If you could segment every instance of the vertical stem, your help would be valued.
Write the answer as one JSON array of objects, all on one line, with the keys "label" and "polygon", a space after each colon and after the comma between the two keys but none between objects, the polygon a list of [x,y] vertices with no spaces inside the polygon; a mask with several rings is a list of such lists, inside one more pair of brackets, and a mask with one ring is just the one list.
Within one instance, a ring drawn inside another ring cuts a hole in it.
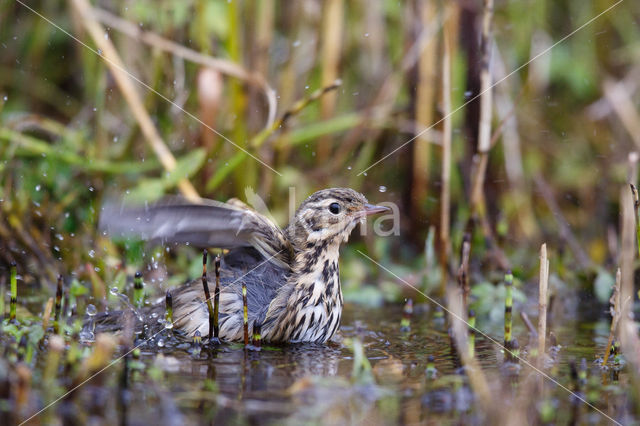
[{"label": "vertical stem", "polygon": [[249,344],[248,321],[248,309],[246,284],[243,280],[242,285],[243,310],[243,326],[244,342],[245,346]]},{"label": "vertical stem", "polygon": [[638,252],[640,255],[640,200],[636,186],[631,182],[630,185],[633,197],[636,228],[636,238],[638,246]]},{"label": "vertical stem", "polygon": [[17,294],[17,267],[15,262],[11,262],[10,267],[10,282],[11,286],[10,307],[10,312],[9,321],[12,322],[16,321],[16,316]]},{"label": "vertical stem", "polygon": [[[328,0],[324,2],[324,13],[322,25],[321,45],[322,77],[321,85],[325,87],[333,83],[338,77],[338,71],[343,42],[344,12],[344,0]],[[329,93],[321,99],[321,118],[324,120],[330,118],[334,113],[336,102],[336,93]],[[321,164],[327,160],[331,152],[331,147],[332,137],[325,136],[320,139],[317,144],[317,154],[318,164]]]},{"label": "vertical stem", "polygon": [[256,321],[253,325],[253,330],[252,345],[255,347],[253,348],[259,350],[261,347],[261,324]]},{"label": "vertical stem", "polygon": [[143,283],[142,274],[139,270],[134,277],[134,305],[137,308],[141,308],[143,304]]},{"label": "vertical stem", "polygon": [[214,294],[214,317],[213,321],[214,339],[219,340],[219,308],[220,286],[220,257],[218,254],[215,259],[215,270],[216,284]]},{"label": "vertical stem", "polygon": [[474,175],[471,196],[472,206],[472,210],[480,215],[484,215],[483,200],[483,194],[484,182],[488,159],[488,154],[491,144],[492,99],[490,62],[491,58],[491,36],[493,12],[493,0],[484,0],[481,45],[482,58],[480,74],[480,114],[478,134],[478,148],[479,160]]},{"label": "vertical stem", "polygon": [[59,323],[60,320],[61,306],[63,294],[63,278],[61,274],[58,277],[56,293],[55,301],[54,322],[54,333],[58,334],[60,330]]},{"label": "vertical stem", "polygon": [[461,263],[458,272],[458,281],[463,297],[463,305],[466,309],[468,298],[470,292],[469,277],[469,261],[471,246],[470,238],[470,234],[466,233],[464,234],[461,252]]},{"label": "vertical stem", "polygon": [[621,271],[622,269],[618,268],[616,274],[616,280],[612,295],[610,299],[610,313],[612,316],[608,341],[603,359],[602,365],[606,366],[608,359],[610,355],[613,343],[618,322],[619,322],[621,305],[620,300]]},{"label": "vertical stem", "polygon": [[[436,55],[437,51],[436,36],[427,38],[422,45],[417,67],[417,84],[415,106],[415,122],[421,129],[431,126],[434,120],[434,99],[436,95],[435,82],[437,59]],[[431,142],[428,134],[422,134],[413,144],[412,184],[411,189],[412,211],[417,214],[422,210],[427,196],[430,170],[431,154]],[[416,3],[416,15],[420,18],[421,30],[437,26],[437,19],[436,2],[424,1]],[[419,31],[417,37],[422,37],[422,31]]]},{"label": "vertical stem", "polygon": [[507,349],[511,350],[512,332],[512,315],[513,295],[512,297],[513,289],[513,274],[509,271],[505,276],[505,291],[506,295],[505,300],[504,332],[504,345]]},{"label": "vertical stem", "polygon": [[214,315],[211,297],[208,285],[207,276],[207,252],[206,248],[203,252],[203,264],[202,283],[209,315],[209,329],[208,336],[211,342],[212,340],[214,325]]},{"label": "vertical stem", "polygon": [[451,103],[451,44],[449,29],[449,25],[445,22],[443,32],[442,82],[443,133],[442,138],[442,163],[441,178],[442,184],[441,188],[440,211],[440,229],[441,277],[440,294],[444,297],[447,282],[448,268],[448,261],[450,249],[450,186],[451,164],[452,122],[450,112],[452,108]]},{"label": "vertical stem", "polygon": [[166,310],[165,319],[168,323],[169,322],[173,323],[173,312],[172,299],[172,295],[170,290],[169,289],[166,293],[165,300]]},{"label": "vertical stem", "polygon": [[476,334],[475,330],[476,324],[476,320],[475,311],[471,309],[468,314],[469,337],[468,338],[468,347],[469,357],[472,358],[475,356],[475,340]]},{"label": "vertical stem", "polygon": [[[546,330],[547,308],[547,302],[548,298],[547,296],[549,267],[549,261],[547,255],[546,243],[541,245],[540,256],[540,270],[539,293],[539,300],[538,333],[538,355],[540,360],[544,359],[545,349]],[[543,364],[540,361],[540,366]]]}]

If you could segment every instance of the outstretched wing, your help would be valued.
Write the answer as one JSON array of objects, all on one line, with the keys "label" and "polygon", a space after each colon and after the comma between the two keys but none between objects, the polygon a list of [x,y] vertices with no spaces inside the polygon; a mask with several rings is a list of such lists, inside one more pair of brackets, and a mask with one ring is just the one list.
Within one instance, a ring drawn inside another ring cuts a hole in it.
[{"label": "outstretched wing", "polygon": [[229,249],[252,246],[266,258],[283,267],[290,268],[293,252],[292,247],[281,229],[264,216],[248,208],[211,200],[203,200],[199,205],[178,197],[168,197],[156,202],[142,205],[128,205],[120,201],[111,201],[103,204],[99,225],[100,229],[107,232],[111,237],[128,237],[133,236],[155,243],[187,243],[194,246],[205,248],[212,247]]}]

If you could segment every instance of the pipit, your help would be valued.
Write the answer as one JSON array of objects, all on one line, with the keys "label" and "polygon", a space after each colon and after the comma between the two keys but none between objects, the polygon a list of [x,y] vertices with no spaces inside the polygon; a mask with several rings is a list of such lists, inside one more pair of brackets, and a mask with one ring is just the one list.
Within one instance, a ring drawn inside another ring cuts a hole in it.
[{"label": "pipit", "polygon": [[[136,207],[113,203],[106,203],[101,214],[100,227],[112,236],[135,236],[158,243],[187,243],[195,247],[229,249],[222,258],[220,269],[219,318],[219,339],[227,341],[240,341],[243,337],[243,307],[242,284],[246,286],[250,327],[260,326],[262,339],[269,342],[326,342],[333,336],[340,324],[343,302],[339,272],[339,250],[342,243],[346,242],[355,226],[369,215],[391,210],[387,207],[369,204],[362,194],[347,188],[333,188],[315,192],[300,205],[289,225],[282,230],[268,218],[236,200],[226,203],[207,200],[195,204],[179,198],[164,199],[154,204]],[[172,291],[174,328],[190,338],[198,331],[202,337],[209,337],[209,313],[201,280],[197,279]],[[214,278],[210,277],[210,289],[215,286]]]}]

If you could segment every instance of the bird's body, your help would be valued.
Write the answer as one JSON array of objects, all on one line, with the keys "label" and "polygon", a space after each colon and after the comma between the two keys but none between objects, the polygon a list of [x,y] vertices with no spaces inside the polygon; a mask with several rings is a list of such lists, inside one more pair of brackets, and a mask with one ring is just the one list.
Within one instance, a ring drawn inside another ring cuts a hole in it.
[{"label": "bird's body", "polygon": [[[222,258],[220,270],[220,340],[237,341],[243,338],[243,312],[242,283],[246,286],[250,328],[260,324],[262,339],[272,342],[327,342],[339,327],[343,304],[338,265],[340,244],[347,240],[354,227],[368,214],[384,211],[386,208],[368,204],[364,196],[350,189],[335,188],[316,192],[301,204],[289,226],[282,230],[265,217],[237,202],[228,203],[208,202],[201,204],[192,204],[179,199],[165,200],[154,205],[137,208],[108,206],[103,212],[102,227],[112,233],[136,234],[150,240],[164,242],[187,242],[197,246],[227,248],[231,250]],[[173,326],[187,336],[193,336],[197,330],[203,338],[209,335],[209,316],[202,281],[197,279],[173,291]],[[215,288],[215,281],[210,278],[209,288]]]}]

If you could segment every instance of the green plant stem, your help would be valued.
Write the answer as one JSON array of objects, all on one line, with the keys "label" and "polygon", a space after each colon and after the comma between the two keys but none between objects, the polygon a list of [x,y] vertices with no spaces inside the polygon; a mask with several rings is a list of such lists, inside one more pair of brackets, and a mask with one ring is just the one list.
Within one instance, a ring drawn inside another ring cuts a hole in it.
[{"label": "green plant stem", "polygon": [[12,262],[10,266],[10,282],[11,286],[10,307],[10,316],[9,318],[10,322],[14,322],[16,319],[17,294],[17,270],[16,263]]}]

